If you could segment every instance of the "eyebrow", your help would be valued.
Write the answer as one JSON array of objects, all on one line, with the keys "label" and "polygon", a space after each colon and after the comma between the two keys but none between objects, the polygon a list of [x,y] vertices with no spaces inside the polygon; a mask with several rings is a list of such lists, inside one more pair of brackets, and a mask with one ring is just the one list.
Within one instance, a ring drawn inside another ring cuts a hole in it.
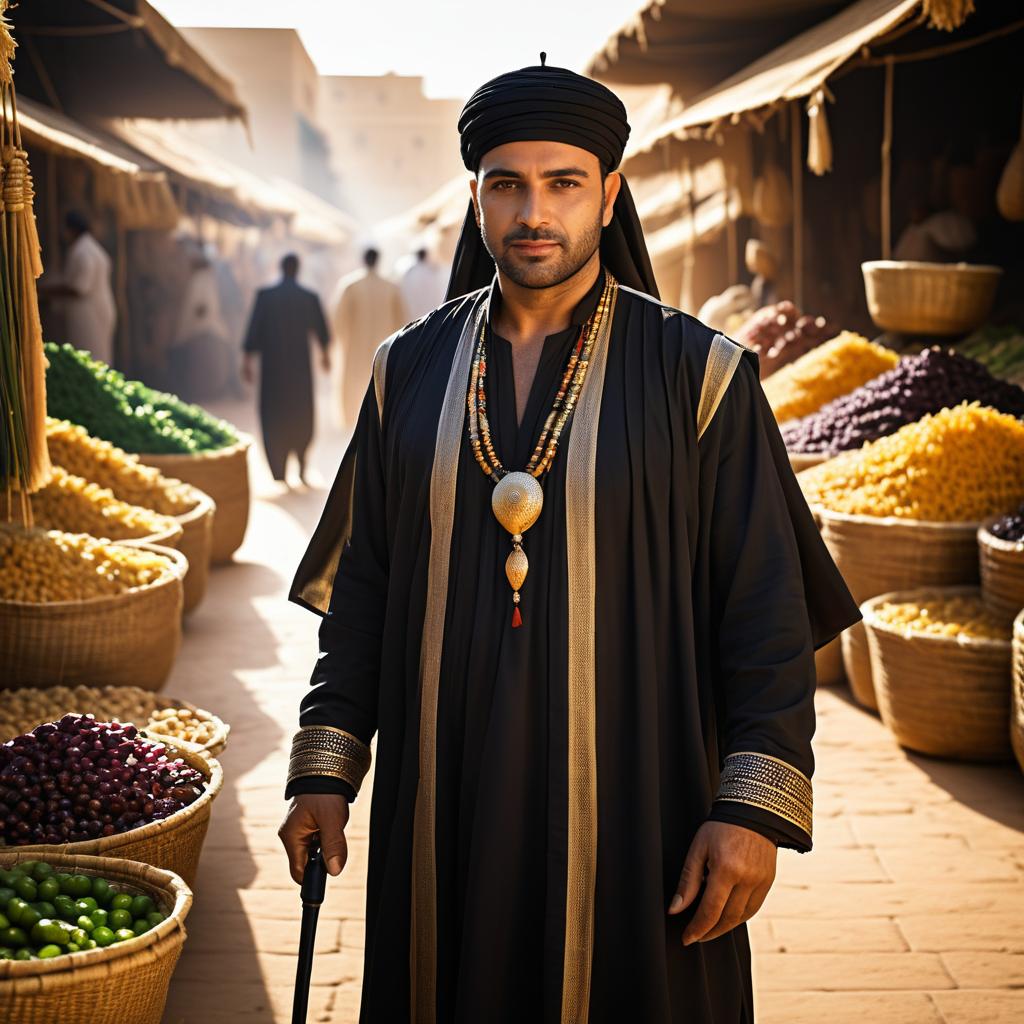
[{"label": "eyebrow", "polygon": [[[589,173],[584,169],[577,167],[568,167],[541,172],[541,177],[547,179],[573,177],[590,178]],[[522,173],[514,170],[498,167],[484,173],[483,182],[497,177],[519,179],[523,177]]]}]

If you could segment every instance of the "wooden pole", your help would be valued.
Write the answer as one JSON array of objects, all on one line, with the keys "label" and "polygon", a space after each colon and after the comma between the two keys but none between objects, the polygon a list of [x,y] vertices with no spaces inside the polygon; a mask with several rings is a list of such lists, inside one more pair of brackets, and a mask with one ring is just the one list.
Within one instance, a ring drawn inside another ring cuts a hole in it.
[{"label": "wooden pole", "polygon": [[791,180],[793,199],[793,286],[794,290],[793,301],[799,309],[803,310],[803,194],[802,185],[803,169],[801,120],[798,101],[790,102],[791,174]]},{"label": "wooden pole", "polygon": [[887,260],[891,258],[891,169],[892,147],[894,76],[894,62],[891,55],[886,59],[883,122],[883,135],[881,151],[881,236],[882,258]]}]

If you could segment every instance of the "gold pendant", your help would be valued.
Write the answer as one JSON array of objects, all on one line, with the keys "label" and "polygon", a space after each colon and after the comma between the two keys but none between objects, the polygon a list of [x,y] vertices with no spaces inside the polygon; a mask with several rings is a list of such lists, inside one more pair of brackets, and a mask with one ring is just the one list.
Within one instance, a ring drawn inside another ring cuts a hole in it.
[{"label": "gold pendant", "polygon": [[496,486],[492,496],[492,508],[496,517],[503,527],[512,535],[513,549],[506,562],[505,568],[507,578],[513,590],[514,612],[512,622],[514,628],[519,626],[522,620],[519,608],[520,598],[519,591],[525,581],[529,567],[527,557],[521,546],[522,534],[538,520],[543,504],[543,489],[535,477],[525,472],[514,472],[506,475]]}]

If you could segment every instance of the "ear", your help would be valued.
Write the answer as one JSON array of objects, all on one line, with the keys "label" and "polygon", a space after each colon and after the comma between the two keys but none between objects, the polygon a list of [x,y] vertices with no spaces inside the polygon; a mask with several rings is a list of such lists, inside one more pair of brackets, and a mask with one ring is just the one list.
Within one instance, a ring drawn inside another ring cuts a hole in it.
[{"label": "ear", "polygon": [[618,172],[611,172],[606,176],[604,185],[605,191],[605,197],[602,222],[604,227],[607,227],[611,222],[614,212],[614,203],[620,191],[622,179]]},{"label": "ear", "polygon": [[478,190],[478,179],[475,177],[470,180],[470,186],[471,196],[474,208],[475,217],[478,228],[481,226],[481,215]]}]

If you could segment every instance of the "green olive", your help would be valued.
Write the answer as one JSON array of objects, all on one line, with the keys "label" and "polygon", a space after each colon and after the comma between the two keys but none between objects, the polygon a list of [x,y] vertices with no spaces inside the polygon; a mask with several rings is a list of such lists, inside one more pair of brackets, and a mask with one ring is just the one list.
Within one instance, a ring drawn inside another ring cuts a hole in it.
[{"label": "green olive", "polygon": [[133,919],[129,911],[122,909],[114,909],[109,912],[108,919],[108,926],[115,931],[123,928],[130,927]]},{"label": "green olive", "polygon": [[0,932],[0,945],[15,947],[22,947],[28,944],[28,935],[22,928],[15,926],[11,926]]},{"label": "green olive", "polygon": [[23,947],[17,949],[13,959],[19,961],[27,961],[35,959],[34,955],[31,949],[23,946]]},{"label": "green olive", "polygon": [[27,876],[23,876],[15,879],[12,887],[20,898],[28,902],[34,902],[38,897],[37,885],[33,879]]},{"label": "green olive", "polygon": [[59,945],[53,944],[49,944],[39,948],[37,955],[39,959],[48,959],[56,956],[61,955],[62,951]]},{"label": "green olive", "polygon": [[133,902],[133,897],[127,893],[117,893],[111,898],[110,907],[111,910],[130,910]]},{"label": "green olive", "polygon": [[51,865],[43,861],[38,861],[34,867],[32,875],[37,883],[42,882],[53,875],[53,869]]},{"label": "green olive", "polygon": [[120,928],[115,933],[115,941],[120,942],[135,938],[136,936],[131,928]]},{"label": "green olive", "polygon": [[105,926],[100,926],[95,928],[92,934],[92,940],[100,947],[106,947],[112,944],[115,940],[115,933],[109,928]]}]

